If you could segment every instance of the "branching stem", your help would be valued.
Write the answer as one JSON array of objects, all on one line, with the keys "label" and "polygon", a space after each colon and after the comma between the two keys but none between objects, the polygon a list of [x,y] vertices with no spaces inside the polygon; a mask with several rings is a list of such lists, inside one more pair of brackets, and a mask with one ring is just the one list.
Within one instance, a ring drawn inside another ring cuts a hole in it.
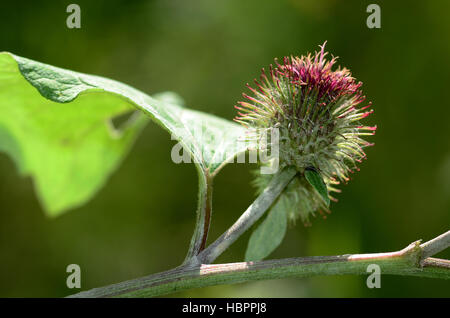
[{"label": "branching stem", "polygon": [[382,275],[399,275],[446,279],[450,279],[450,261],[428,257],[422,258],[424,252],[423,245],[427,246],[431,241],[421,245],[416,241],[400,251],[387,253],[342,255],[338,256],[321,256],[252,262],[243,262],[239,263],[187,266],[183,266],[161,273],[79,293],[70,297],[153,297],[194,288],[225,284],[230,284],[261,280],[276,279],[292,277],[309,277],[321,275],[365,275],[369,265],[376,264],[380,267]]},{"label": "branching stem", "polygon": [[209,265],[231,245],[265,213],[278,197],[285,187],[297,173],[294,168],[285,168],[274,176],[266,189],[249,207],[229,229],[207,248],[203,249],[205,245],[209,227],[211,208],[212,179],[206,178],[205,192],[201,193],[206,204],[199,206],[199,218],[188,255],[183,265],[168,271],[120,283],[75,294],[69,297],[152,297],[189,289],[215,285],[228,284],[259,280],[275,279],[291,277],[308,277],[320,275],[362,275],[367,274],[368,265],[376,264],[380,266],[381,274],[414,276],[446,279],[450,279],[450,261],[429,257],[442,251],[450,246],[450,231],[422,244],[418,241],[397,252],[330,256],[320,256],[284,259],[255,262],[247,262]]},{"label": "branching stem", "polygon": [[288,167],[276,174],[272,179],[266,188],[231,227],[207,248],[200,253],[194,261],[198,264],[210,264],[230,246],[264,214],[276,200],[283,190],[297,173],[296,169],[292,167]]}]

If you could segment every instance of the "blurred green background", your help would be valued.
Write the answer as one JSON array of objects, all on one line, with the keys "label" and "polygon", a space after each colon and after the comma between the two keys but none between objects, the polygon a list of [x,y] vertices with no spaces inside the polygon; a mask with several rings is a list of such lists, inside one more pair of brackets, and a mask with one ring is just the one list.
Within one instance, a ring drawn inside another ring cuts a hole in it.
[{"label": "blurred green background", "polygon": [[[316,50],[326,39],[328,50],[362,82],[365,95],[373,102],[375,113],[366,122],[378,125],[377,135],[369,139],[377,145],[367,150],[369,160],[360,165],[361,171],[353,176],[350,184],[341,186],[342,191],[327,220],[315,219],[312,227],[291,226],[284,241],[270,258],[392,251],[397,250],[418,239],[429,239],[450,229],[450,107],[448,89],[450,69],[450,1],[433,1],[241,0],[202,0],[110,1],[4,1],[0,5],[0,49],[63,68],[113,78],[149,93],[172,90],[184,97],[189,107],[231,119],[236,115],[233,106],[240,99],[246,83],[258,76],[260,68],[272,63],[274,57],[303,54]],[[81,265],[83,290],[166,270],[179,265],[184,258],[194,225],[197,190],[196,170],[192,164],[175,165],[169,157],[173,143],[168,134],[155,125],[149,125],[123,164],[97,196],[87,204],[54,219],[45,216],[36,198],[31,179],[20,177],[10,158],[0,153],[0,297],[61,297],[77,292],[66,287],[66,265],[74,263]],[[381,289],[367,289],[364,277],[341,276],[269,281],[196,289],[172,295],[182,297],[450,297],[450,282],[419,278],[382,276]],[[250,186],[252,165],[236,164],[227,166],[215,180],[214,206],[210,242],[230,226],[255,197],[255,190]],[[216,261],[221,262],[242,261],[248,240],[249,232]],[[381,5],[381,29],[368,29],[366,8],[371,2]],[[73,2],[81,6],[81,29],[68,29],[66,7]],[[439,256],[450,258],[449,250]]]}]

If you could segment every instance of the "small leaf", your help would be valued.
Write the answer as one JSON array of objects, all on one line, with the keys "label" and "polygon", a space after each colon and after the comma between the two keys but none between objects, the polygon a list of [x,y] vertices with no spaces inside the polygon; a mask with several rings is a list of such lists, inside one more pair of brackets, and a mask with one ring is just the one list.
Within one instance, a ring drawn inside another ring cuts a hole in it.
[{"label": "small leaf", "polygon": [[258,261],[263,259],[272,253],[279,245],[285,236],[287,225],[286,201],[281,196],[270,210],[266,218],[253,232],[249,240],[249,241],[245,256],[245,261]]},{"label": "small leaf", "polygon": [[320,174],[316,169],[312,167],[308,167],[307,169],[306,167],[304,174],[306,179],[316,190],[320,195],[328,207],[330,204],[330,199],[329,199],[327,187]]}]

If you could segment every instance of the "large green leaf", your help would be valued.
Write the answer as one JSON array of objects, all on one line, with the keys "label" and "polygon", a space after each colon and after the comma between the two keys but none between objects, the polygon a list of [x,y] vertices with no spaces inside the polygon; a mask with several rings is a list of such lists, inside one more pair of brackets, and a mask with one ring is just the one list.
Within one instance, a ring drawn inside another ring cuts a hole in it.
[{"label": "large green leaf", "polygon": [[[172,134],[182,144],[194,161],[200,176],[199,209],[203,211],[206,199],[206,188],[207,178],[216,173],[221,167],[238,153],[245,151],[247,145],[235,141],[243,134],[243,128],[232,122],[210,115],[187,109],[173,102],[171,97],[153,98],[129,86],[106,78],[78,73],[44,64],[5,52],[0,54],[0,151],[4,151],[12,157],[22,174],[32,176],[39,197],[46,211],[51,215],[57,215],[61,212],[84,203],[103,186],[110,174],[115,170],[146,123],[148,116]],[[142,111],[146,116],[139,112],[124,124],[117,128],[112,123],[113,118],[127,113],[137,108]]]}]

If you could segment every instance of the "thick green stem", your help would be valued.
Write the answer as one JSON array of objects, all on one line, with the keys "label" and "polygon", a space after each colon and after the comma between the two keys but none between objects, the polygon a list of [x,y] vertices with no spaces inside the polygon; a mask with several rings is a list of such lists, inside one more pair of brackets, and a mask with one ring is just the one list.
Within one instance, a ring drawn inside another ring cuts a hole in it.
[{"label": "thick green stem", "polygon": [[199,194],[195,228],[193,234],[188,252],[185,258],[184,263],[188,262],[195,257],[205,248],[211,220],[212,208],[213,177],[210,175],[208,170],[204,173],[199,173],[199,188],[200,186]]},{"label": "thick green stem", "polygon": [[309,277],[321,275],[368,275],[367,269],[369,265],[376,264],[381,267],[381,275],[402,275],[446,279],[450,279],[450,261],[432,258],[422,259],[423,248],[418,241],[398,252],[369,254],[364,254],[333,256],[322,256],[284,259],[256,262],[248,262],[224,264],[184,266],[161,273],[100,288],[94,289],[76,294],[70,297],[152,297],[194,288],[216,285],[240,283],[250,281],[286,278],[291,277]]}]

